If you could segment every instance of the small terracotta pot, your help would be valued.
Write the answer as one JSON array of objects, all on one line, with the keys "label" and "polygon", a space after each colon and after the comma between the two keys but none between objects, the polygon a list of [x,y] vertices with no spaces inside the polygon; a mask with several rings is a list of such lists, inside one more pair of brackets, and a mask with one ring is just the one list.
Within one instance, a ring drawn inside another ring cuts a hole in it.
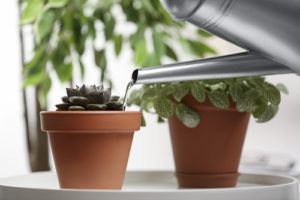
[{"label": "small terracotta pot", "polygon": [[129,155],[134,132],[140,128],[141,116],[141,112],[119,111],[55,111],[53,112],[41,112],[41,125],[43,131],[47,131],[49,138],[58,177],[61,188],[88,189],[121,189],[123,182]]},{"label": "small terracotta pot", "polygon": [[176,169],[176,176],[180,187],[207,188],[232,187],[236,185],[238,177],[238,168],[240,159],[248,124],[250,113],[242,113],[237,111],[232,101],[229,109],[219,109],[214,107],[209,101],[199,104],[190,93],[181,101],[195,110],[200,114],[201,120],[199,124],[196,128],[188,128],[175,116],[169,119],[169,126],[171,137]]}]

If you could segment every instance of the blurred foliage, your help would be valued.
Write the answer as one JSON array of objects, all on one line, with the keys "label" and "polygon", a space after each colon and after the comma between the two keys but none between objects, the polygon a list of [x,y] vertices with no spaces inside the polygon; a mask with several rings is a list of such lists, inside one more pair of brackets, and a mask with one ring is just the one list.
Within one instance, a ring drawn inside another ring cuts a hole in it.
[{"label": "blurred foliage", "polygon": [[[163,8],[158,0],[87,0],[23,0],[22,5],[24,8],[21,20],[21,25],[30,24],[33,28],[33,32],[35,43],[34,56],[26,65],[23,72],[24,76],[23,88],[32,85],[40,88],[39,97],[41,103],[45,105],[46,98],[51,86],[51,78],[48,72],[55,71],[59,80],[63,83],[72,80],[73,68],[79,66],[82,79],[84,78],[86,65],[83,61],[82,57],[88,51],[92,50],[94,55],[94,62],[101,72],[101,76],[99,81],[112,85],[107,73],[107,66],[108,60],[107,53],[109,44],[113,44],[115,55],[118,56],[123,52],[124,46],[127,42],[134,53],[133,58],[136,65],[143,67],[155,65],[160,65],[163,57],[168,57],[177,62],[178,57],[174,48],[174,44],[180,44],[188,52],[198,57],[202,57],[207,53],[215,54],[215,51],[204,43],[205,38],[210,37],[209,33],[194,29],[196,39],[186,39],[181,33],[186,24],[174,22]],[[118,18],[113,10],[117,7],[118,15],[124,15],[126,19],[126,23],[131,23],[136,25],[136,30],[132,33],[117,32],[116,27],[118,23]],[[100,48],[95,45],[96,41],[103,41]],[[145,39],[147,35],[151,36],[151,42]],[[88,41],[91,41],[92,47],[88,46]]]}]

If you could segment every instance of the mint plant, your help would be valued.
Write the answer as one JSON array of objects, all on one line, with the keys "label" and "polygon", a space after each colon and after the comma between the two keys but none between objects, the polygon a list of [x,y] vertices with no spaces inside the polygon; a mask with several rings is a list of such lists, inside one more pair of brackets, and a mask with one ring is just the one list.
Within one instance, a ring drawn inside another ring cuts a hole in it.
[{"label": "mint plant", "polygon": [[[193,81],[187,82],[165,83],[143,85],[140,89],[133,90],[127,102],[127,106],[136,105],[143,111],[151,113],[156,113],[158,116],[158,122],[164,122],[164,118],[169,118],[176,115],[181,122],[186,126],[190,128],[195,128],[200,122],[201,117],[198,112],[197,112],[180,101],[189,93],[200,103],[209,100],[215,108],[226,109],[230,107],[230,97],[235,104],[238,112],[250,112],[256,120],[257,122],[261,123],[269,121],[276,115],[281,99],[281,93],[289,94],[287,88],[282,84],[277,84],[276,86],[266,81],[264,77],[248,77],[246,78],[239,78],[212,80]],[[145,118],[142,121],[142,126],[146,125]]]}]

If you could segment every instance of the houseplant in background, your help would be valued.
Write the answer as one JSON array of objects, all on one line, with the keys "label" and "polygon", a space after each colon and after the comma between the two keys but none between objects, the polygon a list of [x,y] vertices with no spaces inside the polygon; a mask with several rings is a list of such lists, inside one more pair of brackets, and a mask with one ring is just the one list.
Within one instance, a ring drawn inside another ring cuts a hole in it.
[{"label": "houseplant in background", "polygon": [[128,105],[138,105],[142,111],[158,113],[158,121],[163,122],[165,118],[168,118],[170,132],[171,136],[176,169],[176,175],[180,187],[231,187],[236,185],[238,176],[238,167],[248,123],[250,113],[260,123],[268,121],[274,117],[277,111],[281,98],[280,90],[287,94],[287,90],[282,84],[278,84],[277,87],[268,82],[262,77],[250,77],[246,78],[240,78],[216,80],[208,80],[187,82],[173,83],[150,84],[142,86],[142,89],[133,90],[128,100]]},{"label": "houseplant in background", "polygon": [[56,105],[59,111],[47,111],[41,112],[41,120],[42,130],[47,131],[49,137],[58,177],[61,188],[94,189],[121,189],[125,173],[133,136],[135,130],[139,130],[141,119],[141,112],[125,111],[123,103],[119,101],[119,97],[111,95],[110,89],[104,90],[103,86],[92,86],[88,87],[84,85],[75,89],[67,88],[67,96],[62,98],[63,103]]},{"label": "houseplant in background", "polygon": [[[39,111],[47,109],[47,95],[51,88],[55,74],[61,83],[67,83],[73,87],[74,75],[73,69],[78,68],[83,80],[85,76],[86,63],[84,59],[86,54],[94,54],[94,63],[100,71],[99,81],[112,85],[107,72],[109,65],[108,52],[112,50],[117,57],[124,51],[130,50],[134,52],[133,57],[135,64],[142,66],[160,65],[162,60],[167,57],[175,61],[178,59],[173,44],[179,44],[197,57],[203,57],[205,53],[216,53],[213,49],[206,45],[205,39],[211,35],[195,28],[189,29],[189,33],[193,35],[192,39],[186,39],[182,33],[185,28],[185,23],[178,23],[174,22],[160,4],[159,0],[124,0],[120,1],[114,0],[88,1],[82,0],[19,0],[20,16],[20,32],[21,50],[24,82],[23,101],[24,106],[26,131],[31,170],[36,171],[49,170],[48,157],[47,137],[40,132]],[[30,51],[26,45],[25,41],[31,41],[31,34],[28,35],[28,27],[33,32],[34,55],[30,57],[24,53]],[[117,30],[120,23],[135,27],[134,31]],[[34,99],[28,104],[27,98]],[[27,31],[23,32],[23,26]],[[25,89],[29,87],[35,90]]]}]

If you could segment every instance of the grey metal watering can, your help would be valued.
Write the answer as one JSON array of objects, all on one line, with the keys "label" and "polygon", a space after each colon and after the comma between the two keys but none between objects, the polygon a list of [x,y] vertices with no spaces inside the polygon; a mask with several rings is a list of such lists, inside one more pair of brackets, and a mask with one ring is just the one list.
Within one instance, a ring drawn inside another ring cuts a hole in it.
[{"label": "grey metal watering can", "polygon": [[300,0],[161,0],[164,6],[175,20],[180,21],[186,21],[192,23],[200,28],[248,50],[248,52],[187,62],[178,63],[135,70],[132,75],[133,83],[137,84],[180,81],[212,79],[266,75],[290,73],[300,73]]}]

